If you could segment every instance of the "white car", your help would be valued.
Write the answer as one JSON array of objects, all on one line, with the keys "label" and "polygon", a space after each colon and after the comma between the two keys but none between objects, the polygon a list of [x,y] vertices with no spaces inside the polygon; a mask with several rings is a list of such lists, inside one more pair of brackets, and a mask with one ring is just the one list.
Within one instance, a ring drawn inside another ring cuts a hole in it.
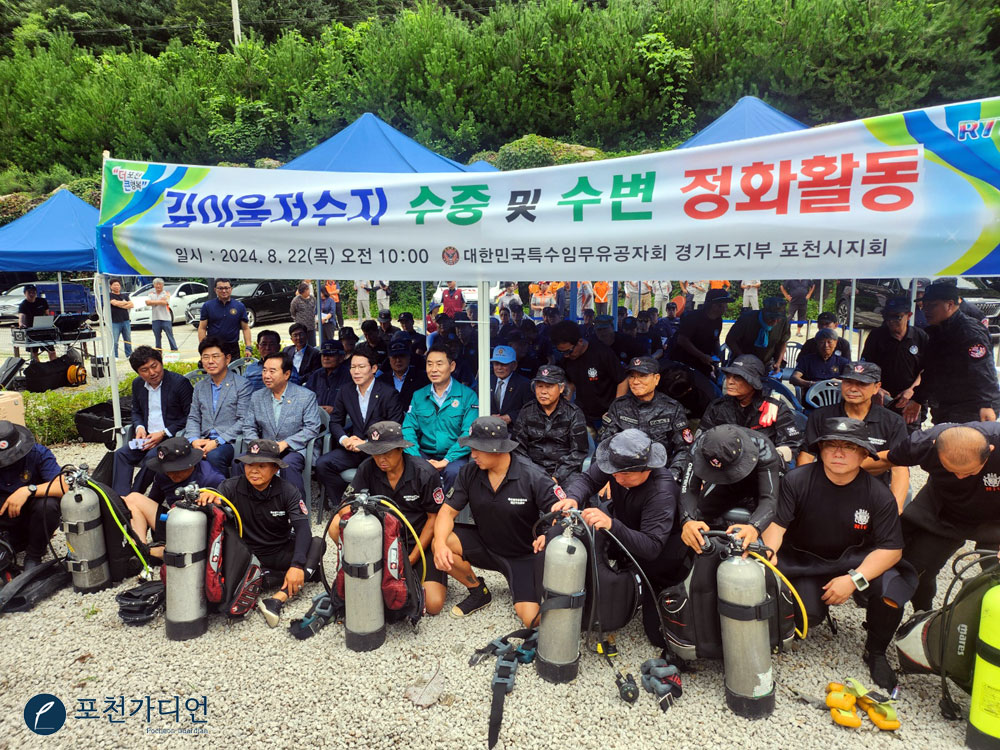
[{"label": "white car", "polygon": [[[478,303],[478,286],[473,286],[458,284],[456,286],[461,292],[466,303]],[[434,291],[431,299],[435,306],[441,304],[443,292],[447,287],[447,281],[439,281]],[[491,306],[495,303],[502,290],[500,283],[492,283],[490,287],[490,302]]]},{"label": "white car", "polygon": [[[172,312],[174,322],[184,322],[186,312],[189,306],[202,304],[208,296],[208,286],[200,282],[185,281],[179,282],[164,283],[164,289],[170,293],[169,305]],[[134,305],[131,311],[131,322],[133,326],[151,326],[152,318],[152,308],[145,304],[145,300],[153,291],[153,284],[148,284],[128,294]]]}]

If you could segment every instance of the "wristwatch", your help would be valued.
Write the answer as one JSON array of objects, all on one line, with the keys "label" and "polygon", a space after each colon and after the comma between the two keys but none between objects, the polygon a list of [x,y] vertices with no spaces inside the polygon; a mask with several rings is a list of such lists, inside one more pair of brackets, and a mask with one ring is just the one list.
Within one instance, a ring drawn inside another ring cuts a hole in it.
[{"label": "wristwatch", "polygon": [[869,587],[869,582],[865,577],[865,576],[855,569],[849,569],[848,574],[854,583],[858,591],[863,591]]},{"label": "wristwatch", "polygon": [[29,494],[29,498],[35,498],[38,488],[35,484],[28,484]]}]

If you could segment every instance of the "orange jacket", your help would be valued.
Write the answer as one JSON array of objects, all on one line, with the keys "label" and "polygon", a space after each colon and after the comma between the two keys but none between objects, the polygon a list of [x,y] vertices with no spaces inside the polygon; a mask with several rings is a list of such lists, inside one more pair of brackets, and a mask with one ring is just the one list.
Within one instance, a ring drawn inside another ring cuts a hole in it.
[{"label": "orange jacket", "polygon": [[609,301],[610,283],[606,281],[597,281],[593,283],[593,287],[595,302],[600,303],[605,303]]}]

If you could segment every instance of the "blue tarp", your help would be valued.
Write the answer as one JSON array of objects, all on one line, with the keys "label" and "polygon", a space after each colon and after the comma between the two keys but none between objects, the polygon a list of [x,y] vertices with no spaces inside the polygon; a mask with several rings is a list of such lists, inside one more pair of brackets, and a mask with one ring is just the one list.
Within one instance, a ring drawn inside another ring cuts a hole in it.
[{"label": "blue tarp", "polygon": [[23,216],[0,228],[0,269],[12,271],[93,271],[97,269],[96,256],[96,230],[100,211],[63,188]]},{"label": "blue tarp", "polygon": [[726,112],[677,148],[690,148],[734,141],[806,129],[806,125],[785,114],[753,96],[745,96]]},{"label": "blue tarp", "polygon": [[283,169],[314,171],[392,173],[435,173],[481,171],[497,171],[491,167],[487,170],[480,166],[470,167],[449,159],[430,150],[395,129],[371,113],[366,113],[335,135],[281,167]]}]

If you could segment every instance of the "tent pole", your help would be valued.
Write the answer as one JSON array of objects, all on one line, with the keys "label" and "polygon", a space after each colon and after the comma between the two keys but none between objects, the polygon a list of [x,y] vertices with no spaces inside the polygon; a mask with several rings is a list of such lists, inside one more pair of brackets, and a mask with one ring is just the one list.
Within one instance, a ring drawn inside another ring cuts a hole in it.
[{"label": "tent pole", "polygon": [[916,305],[917,278],[913,277],[911,280],[910,291],[910,311],[911,317],[915,315]]},{"label": "tent pole", "polygon": [[57,271],[57,280],[59,293],[60,313],[65,313],[64,300],[63,286],[62,279],[62,273]]},{"label": "tent pole", "polygon": [[616,332],[618,329],[618,317],[617,313],[619,296],[618,291],[618,282],[614,281],[612,284],[612,293],[610,313],[613,321],[613,327]]},{"label": "tent pole", "polygon": [[491,408],[490,389],[491,380],[490,375],[491,371],[490,332],[489,295],[490,281],[480,281],[478,292],[479,303],[477,307],[478,335],[478,384],[479,416],[489,416]]},{"label": "tent pole", "polygon": [[114,357],[112,336],[110,330],[111,309],[110,300],[110,289],[107,275],[98,273],[95,278],[95,286],[99,289],[98,296],[100,312],[100,321],[101,333],[104,343],[104,354],[108,364],[111,389],[111,397],[116,441],[119,447],[124,444],[124,435],[122,429],[122,421],[116,358]]},{"label": "tent pole", "polygon": [[315,290],[317,325],[316,329],[317,335],[317,346],[321,348],[323,341],[322,301],[320,286],[322,280],[318,279],[316,281],[316,292]]},{"label": "tent pole", "polygon": [[575,321],[579,319],[578,300],[578,282],[572,281],[569,286],[570,301],[569,304],[569,319]]},{"label": "tent pole", "polygon": [[421,320],[421,331],[426,337],[427,333],[427,328],[426,319],[428,312],[426,305],[426,298],[425,281],[421,281],[420,284],[421,306],[421,312],[420,316]]},{"label": "tent pole", "polygon": [[848,322],[848,339],[851,343],[853,348],[854,322],[856,283],[856,279],[851,279],[851,292],[850,296]]}]

